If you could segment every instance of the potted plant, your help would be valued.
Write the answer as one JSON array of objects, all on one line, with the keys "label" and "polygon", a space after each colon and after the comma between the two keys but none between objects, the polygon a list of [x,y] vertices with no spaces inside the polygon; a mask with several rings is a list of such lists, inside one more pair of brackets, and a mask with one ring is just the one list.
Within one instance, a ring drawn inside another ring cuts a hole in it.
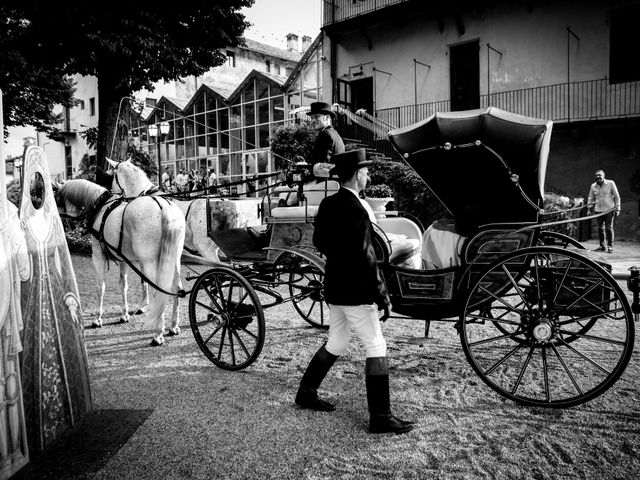
[{"label": "potted plant", "polygon": [[376,214],[384,212],[388,203],[394,200],[392,188],[383,183],[372,185],[364,189],[364,197]]}]

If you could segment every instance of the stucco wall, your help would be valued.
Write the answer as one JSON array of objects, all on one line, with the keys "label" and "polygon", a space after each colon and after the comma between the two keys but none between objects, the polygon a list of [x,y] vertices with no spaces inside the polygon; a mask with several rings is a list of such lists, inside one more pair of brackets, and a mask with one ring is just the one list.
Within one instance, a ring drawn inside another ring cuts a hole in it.
[{"label": "stucco wall", "polygon": [[349,67],[369,62],[374,62],[363,66],[364,77],[373,76],[372,66],[393,75],[376,74],[376,109],[414,104],[414,59],[431,66],[430,70],[419,64],[417,68],[417,102],[422,103],[449,99],[449,46],[479,39],[480,83],[480,94],[487,94],[487,43],[503,54],[490,53],[490,92],[494,92],[567,82],[567,26],[579,37],[579,41],[572,37],[570,43],[570,81],[601,79],[608,75],[609,57],[609,11],[613,8],[635,2],[623,1],[598,2],[592,1],[563,3],[544,1],[540,2],[522,2],[518,5],[508,2],[493,2],[491,7],[469,8],[460,16],[465,32],[461,33],[452,15],[444,16],[441,25],[437,19],[416,15],[379,25],[373,25],[361,31],[340,34],[337,45],[337,77],[348,79]]}]

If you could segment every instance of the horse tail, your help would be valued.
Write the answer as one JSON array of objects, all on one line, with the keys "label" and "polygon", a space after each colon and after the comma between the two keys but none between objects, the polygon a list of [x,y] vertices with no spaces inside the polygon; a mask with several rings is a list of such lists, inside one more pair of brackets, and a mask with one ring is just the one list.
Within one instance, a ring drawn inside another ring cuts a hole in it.
[{"label": "horse tail", "polygon": [[[159,287],[166,291],[172,291],[175,277],[180,275],[180,260],[183,248],[185,235],[185,223],[184,216],[178,207],[167,201],[168,206],[161,209],[161,232],[160,249],[157,266],[157,274],[155,282]],[[159,330],[163,328],[162,315],[169,296],[157,290],[150,301],[150,304],[145,316],[145,327]]]}]

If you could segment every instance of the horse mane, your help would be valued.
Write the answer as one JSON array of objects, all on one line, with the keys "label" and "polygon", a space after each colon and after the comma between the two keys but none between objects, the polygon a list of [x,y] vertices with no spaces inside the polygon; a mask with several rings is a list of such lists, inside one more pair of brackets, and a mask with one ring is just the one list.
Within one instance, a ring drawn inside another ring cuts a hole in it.
[{"label": "horse mane", "polygon": [[60,188],[60,192],[66,201],[68,201],[78,207],[85,207],[94,203],[107,189],[90,181],[83,179],[67,180]]}]

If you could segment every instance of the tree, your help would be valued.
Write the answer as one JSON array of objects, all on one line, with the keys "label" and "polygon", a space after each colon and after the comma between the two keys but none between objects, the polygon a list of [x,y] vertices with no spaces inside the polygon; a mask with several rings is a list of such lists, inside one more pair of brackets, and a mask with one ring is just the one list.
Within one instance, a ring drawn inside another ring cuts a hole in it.
[{"label": "tree", "polygon": [[[132,0],[127,2],[97,2],[90,0],[69,0],[61,4],[57,2],[11,2],[12,7],[1,9],[0,13],[11,12],[10,23],[22,27],[14,29],[15,41],[34,51],[39,60],[37,65],[43,64],[49,68],[60,68],[68,75],[92,75],[97,77],[99,94],[98,108],[99,122],[97,149],[98,173],[106,170],[105,157],[110,151],[121,100],[144,88],[153,89],[153,83],[162,80],[170,81],[193,75],[199,75],[225,62],[226,56],[219,49],[238,45],[247,24],[238,9],[251,6],[255,0],[197,0],[159,4]],[[126,158],[127,141],[116,141],[113,159]],[[98,182],[106,186],[106,179],[98,177]]]},{"label": "tree", "polygon": [[74,90],[72,80],[66,75],[63,63],[57,64],[49,62],[50,59],[41,57],[37,43],[29,40],[31,25],[26,19],[21,9],[4,1],[0,6],[0,70],[0,88],[3,94],[3,102],[5,137],[8,127],[31,125],[41,131],[50,132],[54,130],[54,124],[61,122],[61,116],[53,113],[54,106],[72,107]]}]

